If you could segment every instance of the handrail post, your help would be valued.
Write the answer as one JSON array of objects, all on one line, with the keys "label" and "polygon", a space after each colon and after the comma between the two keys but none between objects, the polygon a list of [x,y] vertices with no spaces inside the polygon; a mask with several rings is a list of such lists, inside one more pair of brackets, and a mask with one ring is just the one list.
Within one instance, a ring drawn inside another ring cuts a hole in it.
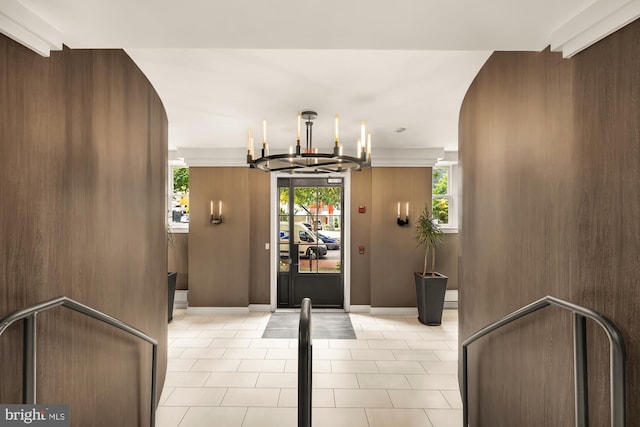
[{"label": "handrail post", "polygon": [[36,362],[37,357],[36,352],[37,348],[36,343],[36,313],[24,318],[23,356],[23,404],[36,404]]},{"label": "handrail post", "polygon": [[575,405],[575,423],[576,427],[589,427],[588,401],[588,382],[587,369],[586,318],[579,313],[573,312],[574,362]]},{"label": "handrail post", "polygon": [[468,368],[467,345],[462,344],[462,396],[463,408],[463,426],[468,427],[469,416],[468,399]]},{"label": "handrail post", "polygon": [[614,427],[622,427],[626,426],[626,385],[625,362],[625,348],[622,336],[619,332],[609,336],[610,346],[610,383],[611,405],[611,425]]},{"label": "handrail post", "polygon": [[156,409],[157,383],[156,384],[157,364],[157,356],[158,344],[152,344],[152,361],[151,384],[151,406],[150,423],[151,427],[155,427]]},{"label": "handrail post", "polygon": [[298,351],[298,427],[311,427],[312,419],[312,348],[311,325],[311,300],[308,298],[303,298],[301,306],[299,328]]}]

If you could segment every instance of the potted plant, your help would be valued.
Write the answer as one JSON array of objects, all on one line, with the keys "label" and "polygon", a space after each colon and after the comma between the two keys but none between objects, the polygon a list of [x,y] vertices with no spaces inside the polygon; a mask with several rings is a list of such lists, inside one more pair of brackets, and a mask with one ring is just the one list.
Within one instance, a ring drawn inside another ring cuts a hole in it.
[{"label": "potted plant", "polygon": [[440,325],[441,323],[447,281],[447,277],[439,273],[435,272],[435,252],[443,237],[443,231],[433,219],[427,205],[421,212],[416,223],[415,234],[418,246],[424,248],[425,252],[424,265],[423,272],[414,272],[418,311],[419,314],[418,318],[421,323],[428,325]]}]

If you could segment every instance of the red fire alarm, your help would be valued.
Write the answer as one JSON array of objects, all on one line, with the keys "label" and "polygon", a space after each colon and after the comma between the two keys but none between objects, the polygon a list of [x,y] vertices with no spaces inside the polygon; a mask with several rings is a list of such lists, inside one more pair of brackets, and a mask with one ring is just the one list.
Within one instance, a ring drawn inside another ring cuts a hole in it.
[{"label": "red fire alarm", "polygon": [[366,211],[366,207],[362,205],[358,207],[358,213],[365,213]]}]

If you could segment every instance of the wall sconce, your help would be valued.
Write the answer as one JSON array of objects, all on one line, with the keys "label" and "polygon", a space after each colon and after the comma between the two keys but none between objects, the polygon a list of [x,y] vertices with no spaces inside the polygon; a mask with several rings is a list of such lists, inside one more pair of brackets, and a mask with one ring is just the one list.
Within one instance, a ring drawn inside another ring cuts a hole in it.
[{"label": "wall sconce", "polygon": [[400,226],[404,226],[409,224],[409,202],[406,202],[405,209],[405,215],[403,220],[401,217],[401,202],[398,202],[397,207],[397,224]]},{"label": "wall sconce", "polygon": [[220,224],[223,222],[222,211],[222,201],[220,200],[216,202],[215,203],[212,199],[210,202],[210,223],[215,225]]}]

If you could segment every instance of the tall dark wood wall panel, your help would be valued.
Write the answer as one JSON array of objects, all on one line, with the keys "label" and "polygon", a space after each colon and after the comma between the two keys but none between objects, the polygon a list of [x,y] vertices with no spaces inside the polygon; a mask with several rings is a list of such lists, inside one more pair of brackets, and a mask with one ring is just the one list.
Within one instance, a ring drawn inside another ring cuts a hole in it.
[{"label": "tall dark wood wall panel", "polygon": [[[372,169],[371,214],[371,248],[366,248],[370,251],[371,307],[416,307],[414,272],[422,270],[424,262],[424,252],[417,245],[415,238],[415,221],[423,207],[431,204],[431,184],[432,168],[404,167],[378,167]],[[397,201],[410,203],[410,225],[401,227],[397,225]]]},{"label": "tall dark wood wall panel", "polygon": [[[548,50],[538,53],[495,52],[476,77],[464,100],[460,118],[460,155],[463,172],[463,223],[461,235],[460,341],[490,322],[549,293],[603,313],[619,326],[627,342],[627,425],[640,426],[640,393],[639,362],[640,326],[638,280],[640,268],[640,138],[640,22],[633,23],[566,61]],[[573,381],[571,316],[550,307],[470,346],[470,425],[476,427],[573,425]],[[605,426],[609,424],[608,381],[608,346],[606,338],[591,324],[588,328],[591,425]]]},{"label": "tall dark wood wall panel", "polygon": [[[166,293],[167,250],[165,209],[167,154],[167,118],[161,102],[148,80],[122,50],[68,50],[53,53],[46,59],[0,35],[0,171],[2,178],[0,190],[0,316],[61,294],[109,314],[153,336],[160,342],[158,386],[161,391],[166,367],[166,338],[167,334]],[[38,403],[70,403],[71,426],[135,426],[149,424],[151,345],[61,307],[38,316]],[[0,403],[19,403],[21,395],[21,324],[12,327],[0,339]]]},{"label": "tall dark wood wall panel", "polygon": [[[247,307],[250,302],[252,261],[250,257],[252,237],[251,231],[252,205],[250,187],[249,168],[227,167],[190,167],[190,209],[188,266],[189,270],[189,307]],[[223,223],[216,225],[209,223],[210,204],[212,200],[221,200],[223,204]],[[269,212],[265,210],[262,214],[263,225],[268,229],[269,219]],[[268,280],[262,283],[268,288]],[[268,180],[269,175],[263,175]],[[259,244],[264,248],[264,243]]]}]

